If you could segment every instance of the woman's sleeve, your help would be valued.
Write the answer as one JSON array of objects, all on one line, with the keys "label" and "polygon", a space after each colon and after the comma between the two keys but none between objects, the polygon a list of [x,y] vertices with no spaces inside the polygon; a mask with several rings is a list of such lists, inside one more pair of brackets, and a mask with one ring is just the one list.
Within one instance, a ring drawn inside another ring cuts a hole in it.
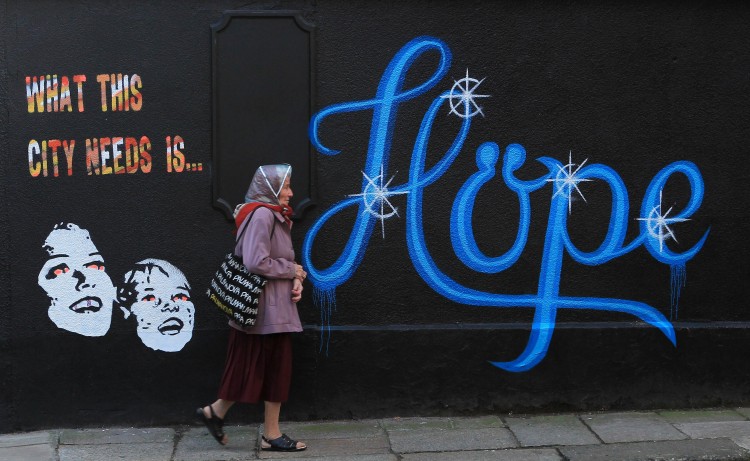
[{"label": "woman's sleeve", "polygon": [[260,206],[252,215],[242,238],[242,259],[244,264],[250,272],[259,274],[271,279],[293,279],[295,275],[295,268],[293,262],[283,258],[270,258],[270,237],[276,219],[272,211]]}]

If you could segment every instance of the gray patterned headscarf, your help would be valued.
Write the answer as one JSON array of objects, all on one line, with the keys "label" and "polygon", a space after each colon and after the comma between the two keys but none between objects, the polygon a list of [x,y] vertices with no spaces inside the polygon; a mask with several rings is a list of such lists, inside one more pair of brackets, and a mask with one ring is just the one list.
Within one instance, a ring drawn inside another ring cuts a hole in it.
[{"label": "gray patterned headscarf", "polygon": [[283,186],[287,178],[291,176],[292,167],[288,164],[278,164],[274,165],[264,165],[259,167],[256,171],[254,175],[245,197],[245,202],[257,201],[274,205],[280,205],[278,197]]}]

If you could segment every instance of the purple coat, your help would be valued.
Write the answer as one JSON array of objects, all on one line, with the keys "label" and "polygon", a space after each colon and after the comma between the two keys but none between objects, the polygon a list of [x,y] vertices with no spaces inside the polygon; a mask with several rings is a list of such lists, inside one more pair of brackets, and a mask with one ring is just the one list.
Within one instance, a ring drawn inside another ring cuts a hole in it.
[{"label": "purple coat", "polygon": [[237,241],[234,254],[241,255],[244,264],[250,272],[263,275],[268,279],[259,299],[259,310],[255,326],[248,328],[243,328],[230,321],[230,326],[250,334],[267,334],[289,332],[300,332],[302,329],[296,305],[291,299],[292,295],[293,280],[295,276],[294,260],[295,256],[291,238],[291,229],[281,214],[265,207],[260,207],[250,215],[250,221],[241,239]]}]

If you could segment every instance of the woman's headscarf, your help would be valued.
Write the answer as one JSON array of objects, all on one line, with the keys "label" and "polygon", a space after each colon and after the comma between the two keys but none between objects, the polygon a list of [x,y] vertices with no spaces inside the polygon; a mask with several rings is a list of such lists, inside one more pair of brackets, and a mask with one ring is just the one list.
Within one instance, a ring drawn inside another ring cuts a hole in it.
[{"label": "woman's headscarf", "polygon": [[278,197],[283,186],[287,178],[291,176],[292,167],[288,164],[278,164],[274,165],[268,165],[260,166],[256,171],[247,192],[245,196],[245,202],[259,201],[273,205],[279,205]]},{"label": "woman's headscarf", "polygon": [[245,203],[239,205],[235,210],[235,222],[238,229],[248,214],[255,210],[259,205],[280,212],[289,224],[289,217],[293,212],[290,206],[282,206],[279,201],[279,195],[287,178],[291,177],[292,167],[288,164],[277,164],[273,165],[264,165],[259,167],[256,171],[252,179],[251,183],[245,196]]}]

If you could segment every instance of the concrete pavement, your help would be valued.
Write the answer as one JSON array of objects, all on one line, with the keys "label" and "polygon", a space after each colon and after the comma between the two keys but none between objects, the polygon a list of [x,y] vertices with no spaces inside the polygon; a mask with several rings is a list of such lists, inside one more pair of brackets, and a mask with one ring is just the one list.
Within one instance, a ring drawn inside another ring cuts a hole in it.
[{"label": "concrete pavement", "polygon": [[750,408],[700,410],[617,412],[539,415],[509,415],[474,417],[394,418],[348,421],[282,422],[282,429],[292,437],[307,443],[308,450],[296,453],[260,452],[258,442],[262,427],[258,425],[230,426],[225,428],[230,440],[228,446],[219,446],[203,426],[136,428],[64,429],[0,435],[0,461],[217,461],[271,459],[311,459],[337,461],[471,461],[498,460],[512,461],[691,460],[750,460]]}]

